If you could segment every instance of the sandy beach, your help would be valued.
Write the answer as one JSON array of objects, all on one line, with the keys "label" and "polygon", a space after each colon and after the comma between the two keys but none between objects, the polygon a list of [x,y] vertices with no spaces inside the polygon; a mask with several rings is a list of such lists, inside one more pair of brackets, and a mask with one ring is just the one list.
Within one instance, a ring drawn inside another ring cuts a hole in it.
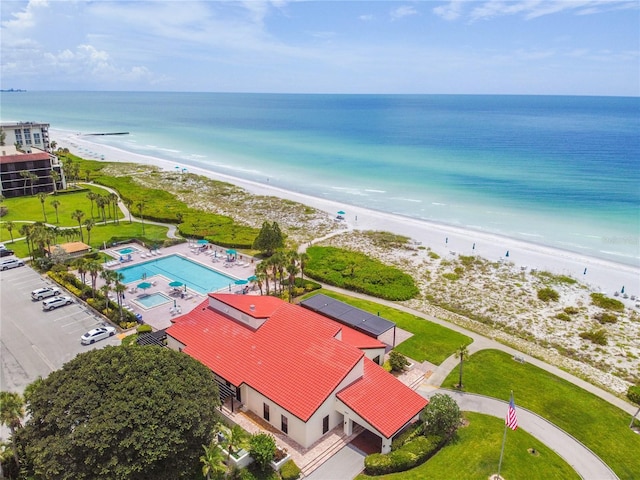
[{"label": "sandy beach", "polygon": [[[255,195],[275,196],[305,204],[334,215],[341,210],[346,211],[345,220],[350,229],[361,230],[381,230],[407,236],[418,242],[444,257],[453,253],[460,255],[476,255],[491,261],[509,261],[517,266],[547,271],[558,274],[570,276],[586,284],[593,289],[611,295],[625,287],[625,292],[631,295],[640,295],[640,268],[580,255],[571,251],[561,250],[483,232],[462,229],[447,225],[424,221],[348,205],[284,190],[271,185],[253,182],[180,163],[134,153],[92,142],[91,137],[51,128],[51,136],[59,145],[84,158],[103,159],[113,162],[129,162],[157,166],[167,171],[175,171],[176,165],[186,168],[190,172],[236,185]],[[628,299],[627,304],[631,307],[634,302]]]}]

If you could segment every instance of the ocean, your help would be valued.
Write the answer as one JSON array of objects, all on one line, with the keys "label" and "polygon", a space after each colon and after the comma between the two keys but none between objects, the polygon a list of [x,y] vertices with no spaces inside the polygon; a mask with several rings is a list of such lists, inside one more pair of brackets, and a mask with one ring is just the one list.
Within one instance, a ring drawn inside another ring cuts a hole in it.
[{"label": "ocean", "polygon": [[50,123],[52,128],[82,133],[129,132],[128,136],[90,136],[92,141],[339,202],[346,212],[351,205],[482,231],[635,266],[640,264],[640,98],[608,97],[465,95],[342,95],[119,92],[1,92],[1,121],[40,121]]}]

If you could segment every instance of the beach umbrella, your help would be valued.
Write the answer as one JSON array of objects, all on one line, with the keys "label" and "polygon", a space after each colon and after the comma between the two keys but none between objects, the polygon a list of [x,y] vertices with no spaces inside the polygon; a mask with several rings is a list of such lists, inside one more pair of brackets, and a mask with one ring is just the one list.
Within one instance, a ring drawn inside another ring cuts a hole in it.
[{"label": "beach umbrella", "polygon": [[169,283],[170,288],[171,287],[178,287],[183,286],[183,283],[179,281],[173,281]]},{"label": "beach umbrella", "polygon": [[205,245],[209,243],[206,239],[200,239],[196,242],[200,245]]},{"label": "beach umbrella", "polygon": [[509,257],[509,252],[508,249],[505,255],[505,257]]},{"label": "beach umbrella", "polygon": [[337,214],[340,215],[345,215],[345,212],[341,210],[342,211],[338,211]]},{"label": "beach umbrella", "polygon": [[237,285],[243,285],[248,283],[248,280],[240,279],[239,279],[234,282]]},{"label": "beach umbrella", "polygon": [[148,282],[142,282],[137,285],[137,288],[141,288],[141,289],[145,290],[152,287],[152,284]]},{"label": "beach umbrella", "polygon": [[625,291],[625,287],[623,286],[622,286],[621,292],[623,295]]}]

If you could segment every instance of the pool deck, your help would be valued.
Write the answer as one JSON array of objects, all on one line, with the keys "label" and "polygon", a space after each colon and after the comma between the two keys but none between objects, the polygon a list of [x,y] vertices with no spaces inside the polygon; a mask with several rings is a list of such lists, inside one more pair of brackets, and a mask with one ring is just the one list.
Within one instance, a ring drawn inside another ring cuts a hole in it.
[{"label": "pool deck", "polygon": [[[185,296],[180,289],[175,289],[169,286],[170,279],[160,275],[153,275],[144,279],[153,285],[149,288],[144,290],[135,288],[142,280],[127,283],[127,290],[124,294],[124,304],[131,312],[142,314],[142,320],[147,324],[151,325],[155,331],[169,327],[172,319],[189,312],[204,300],[207,296],[188,288]],[[209,249],[203,250],[192,243],[184,243],[177,245],[159,249],[159,254],[151,255],[149,251],[136,244],[131,245],[140,250],[131,254],[131,261],[119,262],[117,257],[112,261],[104,264],[105,268],[113,270],[146,262],[152,259],[177,254],[235,279],[246,279],[255,274],[255,266],[257,262],[254,258],[238,253],[236,261],[227,262],[226,248],[210,245]],[[136,298],[157,292],[161,292],[175,301],[150,308],[145,308],[137,302]],[[248,284],[250,288],[248,295],[259,295],[259,290],[255,286]],[[244,285],[231,285],[231,291],[238,293],[242,291]],[[98,277],[97,286],[99,289],[105,282]],[[118,255],[116,249],[106,251],[111,255]],[[121,250],[130,245],[118,245],[117,250]],[[229,292],[227,286],[219,292]],[[110,296],[115,300],[115,293],[111,292]]]}]

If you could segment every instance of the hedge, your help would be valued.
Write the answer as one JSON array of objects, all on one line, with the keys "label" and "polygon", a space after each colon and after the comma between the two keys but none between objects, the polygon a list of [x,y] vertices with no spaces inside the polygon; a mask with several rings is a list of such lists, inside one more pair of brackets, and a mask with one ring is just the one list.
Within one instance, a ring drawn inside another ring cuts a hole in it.
[{"label": "hedge", "polygon": [[436,436],[430,436],[428,437],[420,436],[388,454],[380,454],[378,453],[370,455],[365,458],[365,472],[369,475],[384,475],[409,470],[423,463],[436,453],[444,444],[442,437]]},{"label": "hedge", "polygon": [[294,480],[298,479],[301,473],[300,469],[293,460],[288,460],[280,469],[280,475],[283,480]]}]

